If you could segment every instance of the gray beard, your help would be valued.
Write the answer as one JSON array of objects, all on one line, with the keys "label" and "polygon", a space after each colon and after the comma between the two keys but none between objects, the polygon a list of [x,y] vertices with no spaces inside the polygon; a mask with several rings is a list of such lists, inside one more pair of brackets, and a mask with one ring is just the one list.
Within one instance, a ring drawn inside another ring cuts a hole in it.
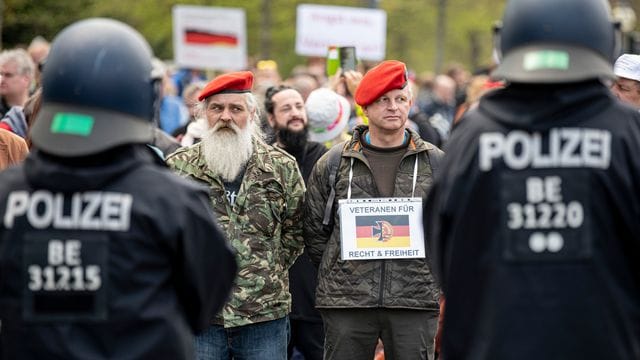
[{"label": "gray beard", "polygon": [[205,161],[209,168],[215,175],[220,176],[225,182],[230,182],[236,179],[248,161],[253,152],[253,148],[251,124],[248,124],[244,129],[240,129],[233,124],[230,124],[230,128],[222,129],[218,126],[208,130],[202,138],[202,143]]}]

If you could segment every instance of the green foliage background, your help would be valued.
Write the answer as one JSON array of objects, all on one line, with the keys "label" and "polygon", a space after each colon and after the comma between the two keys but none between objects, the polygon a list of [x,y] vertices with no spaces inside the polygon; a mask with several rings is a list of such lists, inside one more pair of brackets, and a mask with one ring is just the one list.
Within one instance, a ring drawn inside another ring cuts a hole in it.
[{"label": "green foliage background", "polygon": [[[471,70],[491,63],[491,25],[502,16],[505,0],[300,0],[92,0],[0,0],[2,7],[2,48],[27,45],[35,35],[41,35],[50,40],[64,27],[79,19],[95,16],[111,17],[124,21],[139,30],[148,40],[157,56],[166,60],[173,59],[172,38],[172,7],[177,4],[184,4],[242,8],[246,11],[248,38],[248,53],[252,59],[272,58],[278,62],[283,75],[287,75],[294,65],[305,63],[306,59],[295,54],[295,21],[297,5],[304,3],[364,7],[374,4],[387,12],[387,58],[405,61],[415,72],[436,71],[436,39],[439,2],[446,1],[445,32],[443,55],[444,63],[459,62]],[[265,14],[269,14],[270,26],[264,27]],[[639,0],[633,0],[634,8]]]}]

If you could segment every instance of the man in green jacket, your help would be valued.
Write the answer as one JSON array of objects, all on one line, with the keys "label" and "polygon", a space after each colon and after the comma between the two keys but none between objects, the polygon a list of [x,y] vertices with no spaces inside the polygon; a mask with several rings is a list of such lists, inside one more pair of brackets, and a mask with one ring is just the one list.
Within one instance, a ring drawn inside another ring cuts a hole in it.
[{"label": "man in green jacket", "polygon": [[236,72],[219,76],[210,82],[202,91],[199,96],[209,128],[200,143],[178,150],[167,158],[167,163],[179,174],[207,184],[219,224],[237,252],[239,271],[231,297],[221,313],[211,322],[212,326],[195,339],[198,359],[227,359],[233,357],[247,359],[286,359],[289,327],[288,320],[291,304],[289,289],[288,269],[303,250],[302,215],[305,187],[294,158],[285,152],[266,144],[258,134],[259,122],[258,103],[250,91],[253,80],[252,72]]},{"label": "man in green jacket", "polygon": [[369,125],[356,127],[352,139],[343,147],[335,185],[335,199],[330,222],[323,224],[325,209],[331,190],[329,164],[331,151],[318,161],[308,181],[307,201],[305,205],[305,240],[310,258],[319,268],[319,281],[316,294],[316,307],[320,310],[325,326],[325,359],[372,360],[378,339],[382,340],[386,357],[396,359],[433,359],[433,340],[437,328],[439,290],[426,263],[420,222],[416,222],[415,212],[398,212],[392,209],[417,209],[433,182],[432,164],[443,154],[435,146],[422,140],[417,133],[405,128],[412,101],[405,64],[398,61],[384,61],[365,74],[355,93],[355,99],[369,119]]}]

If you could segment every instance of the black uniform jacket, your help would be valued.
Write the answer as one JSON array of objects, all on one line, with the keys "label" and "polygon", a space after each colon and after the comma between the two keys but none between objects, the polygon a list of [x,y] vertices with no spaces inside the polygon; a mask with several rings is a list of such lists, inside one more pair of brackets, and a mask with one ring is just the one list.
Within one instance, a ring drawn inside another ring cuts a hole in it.
[{"label": "black uniform jacket", "polygon": [[442,346],[443,358],[452,359],[640,359],[640,113],[618,102],[600,82],[590,81],[576,84],[527,86],[513,84],[482,99],[478,109],[468,114],[454,131],[447,146],[441,173],[429,195],[425,211],[425,226],[429,258],[446,297]]},{"label": "black uniform jacket", "polygon": [[127,146],[115,152],[78,160],[72,165],[37,152],[31,154],[22,165],[0,173],[0,285],[1,351],[5,359],[193,359],[193,333],[206,328],[226,299],[236,272],[234,256],[215,222],[206,192],[199,186],[173,175],[144,146]]}]

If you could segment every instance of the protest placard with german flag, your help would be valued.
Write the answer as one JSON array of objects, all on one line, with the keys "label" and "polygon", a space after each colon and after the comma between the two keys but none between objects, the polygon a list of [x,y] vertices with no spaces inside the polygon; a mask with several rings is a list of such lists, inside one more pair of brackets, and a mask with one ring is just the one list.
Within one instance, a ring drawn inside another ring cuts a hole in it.
[{"label": "protest placard with german flag", "polygon": [[184,35],[184,40],[186,44],[199,45],[226,46],[233,47],[238,45],[238,36],[234,34],[226,33],[220,33],[216,32],[192,29],[186,28]]},{"label": "protest placard with german flag", "polygon": [[381,216],[356,216],[356,248],[385,248],[410,247],[410,240],[409,215],[383,215]]}]

